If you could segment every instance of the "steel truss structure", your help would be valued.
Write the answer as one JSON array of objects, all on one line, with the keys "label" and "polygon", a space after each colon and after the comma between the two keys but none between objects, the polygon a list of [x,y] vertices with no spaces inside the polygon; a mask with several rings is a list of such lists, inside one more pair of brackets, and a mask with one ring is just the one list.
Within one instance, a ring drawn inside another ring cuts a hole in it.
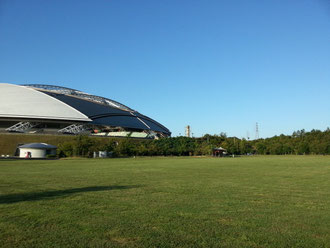
[{"label": "steel truss structure", "polygon": [[38,125],[40,123],[24,122],[20,122],[6,129],[6,131],[11,132],[23,132],[21,133],[25,132]]},{"label": "steel truss structure", "polygon": [[81,125],[77,124],[73,124],[71,125],[70,125],[62,129],[58,130],[58,132],[66,134],[74,134],[76,135],[81,133],[87,130],[88,129],[87,125],[79,124]]}]

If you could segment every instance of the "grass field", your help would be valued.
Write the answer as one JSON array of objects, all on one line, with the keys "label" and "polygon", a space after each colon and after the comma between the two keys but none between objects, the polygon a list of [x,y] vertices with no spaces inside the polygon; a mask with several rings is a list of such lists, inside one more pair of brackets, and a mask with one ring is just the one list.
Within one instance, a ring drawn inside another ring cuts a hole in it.
[{"label": "grass field", "polygon": [[330,247],[330,156],[266,156],[265,157],[213,158],[141,158],[92,160],[94,159],[74,159],[51,161],[16,161],[0,160],[0,247],[190,247]]}]

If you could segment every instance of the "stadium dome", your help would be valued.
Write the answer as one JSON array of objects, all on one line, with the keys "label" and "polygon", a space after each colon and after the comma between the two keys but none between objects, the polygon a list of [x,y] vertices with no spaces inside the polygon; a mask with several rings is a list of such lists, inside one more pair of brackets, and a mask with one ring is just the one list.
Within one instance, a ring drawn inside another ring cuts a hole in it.
[{"label": "stadium dome", "polygon": [[92,135],[115,136],[125,136],[146,138],[151,137],[170,136],[171,132],[164,126],[152,119],[120,103],[110,99],[85,93],[77,90],[58,86],[35,84],[17,85],[4,83],[0,83],[0,130],[10,132],[25,132],[34,133],[38,132],[51,133],[60,133],[73,134],[88,133]]}]

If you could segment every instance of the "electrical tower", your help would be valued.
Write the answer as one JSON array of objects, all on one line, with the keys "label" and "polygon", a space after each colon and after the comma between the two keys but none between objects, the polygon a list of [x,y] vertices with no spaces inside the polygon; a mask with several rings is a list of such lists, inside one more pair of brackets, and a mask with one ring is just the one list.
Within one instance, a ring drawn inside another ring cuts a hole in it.
[{"label": "electrical tower", "polygon": [[185,132],[185,136],[187,137],[191,137],[191,133],[190,135],[191,132],[189,124],[187,127],[186,125]]},{"label": "electrical tower", "polygon": [[256,140],[259,139],[259,130],[258,123],[256,123],[255,137]]}]

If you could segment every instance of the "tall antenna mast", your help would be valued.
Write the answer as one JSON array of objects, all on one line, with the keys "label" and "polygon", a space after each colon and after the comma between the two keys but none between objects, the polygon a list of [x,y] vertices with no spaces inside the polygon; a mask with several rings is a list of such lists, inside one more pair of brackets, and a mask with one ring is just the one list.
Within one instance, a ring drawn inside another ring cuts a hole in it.
[{"label": "tall antenna mast", "polygon": [[255,134],[255,138],[256,140],[259,139],[259,129],[257,121],[256,123],[256,127]]}]

